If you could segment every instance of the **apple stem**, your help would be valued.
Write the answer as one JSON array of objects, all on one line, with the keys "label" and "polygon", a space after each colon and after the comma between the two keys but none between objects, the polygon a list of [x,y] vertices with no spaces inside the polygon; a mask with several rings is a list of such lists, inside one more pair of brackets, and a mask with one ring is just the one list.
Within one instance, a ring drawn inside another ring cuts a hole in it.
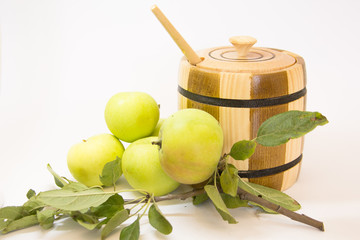
[{"label": "apple stem", "polygon": [[160,140],[156,140],[158,141],[154,141],[153,140],[152,145],[158,145],[161,149],[162,145],[162,141]]}]

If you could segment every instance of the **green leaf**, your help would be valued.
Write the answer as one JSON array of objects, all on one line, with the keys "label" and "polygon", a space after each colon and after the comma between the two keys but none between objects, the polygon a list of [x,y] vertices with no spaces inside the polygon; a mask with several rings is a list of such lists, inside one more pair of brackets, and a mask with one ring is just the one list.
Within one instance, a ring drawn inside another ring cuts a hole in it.
[{"label": "green leaf", "polygon": [[122,173],[121,166],[121,162],[120,164],[121,159],[118,157],[116,157],[116,159],[110,162],[106,163],[102,171],[102,173],[100,177],[100,180],[104,186],[115,186],[115,184],[119,177],[120,177]]},{"label": "green leaf", "polygon": [[[248,182],[243,181],[245,180],[240,179],[239,183],[239,187],[248,192],[254,195],[259,196],[262,198],[271,202],[287,209],[293,211],[299,210],[301,207],[299,203],[295,200],[286,194],[280,191],[271,188],[256,184]],[[276,212],[252,202],[250,204],[255,205],[260,207],[265,211],[269,213],[276,213]]]},{"label": "green leaf", "polygon": [[237,222],[231,215],[228,210],[223,200],[222,199],[220,194],[218,190],[215,186],[211,185],[206,185],[204,188],[207,194],[212,201],[215,207],[224,220],[225,220],[232,224]]},{"label": "green leaf", "polygon": [[30,189],[27,193],[26,195],[29,200],[30,198],[35,196],[36,194],[36,192],[32,189]]},{"label": "green leaf", "polygon": [[201,194],[200,194],[193,197],[193,204],[195,205],[199,205],[209,199],[208,195],[205,193]]},{"label": "green leaf", "polygon": [[38,210],[37,215],[36,213],[37,219],[40,225],[43,229],[48,229],[52,227],[53,226],[54,218],[55,213],[56,215],[56,210],[52,209],[45,209],[47,210],[39,211]]},{"label": "green leaf", "polygon": [[37,219],[36,213],[35,215],[31,215],[20,218],[16,220],[11,221],[2,231],[3,234],[13,231],[23,229],[29,227],[30,227],[39,223]]},{"label": "green leaf", "polygon": [[163,234],[167,235],[171,233],[173,228],[169,221],[167,220],[161,212],[156,203],[152,204],[149,210],[148,216],[150,224],[156,229]]},{"label": "green leaf", "polygon": [[65,190],[69,190],[75,192],[83,191],[89,189],[90,189],[90,188],[83,184],[79,182],[70,182],[70,183],[66,185],[61,189]]},{"label": "green leaf", "polygon": [[0,232],[4,230],[12,220],[9,220],[4,218],[0,218]]},{"label": "green leaf", "polygon": [[249,207],[248,202],[249,201],[243,200],[241,200],[238,195],[234,197],[230,195],[223,193],[221,193],[221,196],[227,208],[233,209],[234,208],[245,207]]},{"label": "green leaf", "polygon": [[78,223],[85,228],[89,230],[92,230],[99,226],[99,222],[98,218],[90,214],[84,213],[80,211],[72,211],[70,215],[72,219]]},{"label": "green leaf", "polygon": [[122,230],[120,234],[120,239],[123,240],[139,240],[140,230],[139,218],[140,220],[139,216],[132,224],[122,229]]},{"label": "green leaf", "polygon": [[67,182],[61,177],[51,168],[50,164],[49,163],[47,166],[48,171],[53,175],[55,182],[56,185],[61,188],[67,184]]},{"label": "green leaf", "polygon": [[236,167],[231,164],[226,164],[224,171],[221,173],[220,180],[221,187],[224,192],[230,195],[235,197],[237,194],[238,184],[239,178],[238,174],[238,170]]},{"label": "green leaf", "polygon": [[89,230],[94,230],[92,229],[98,228],[98,227],[101,222],[91,223],[86,222],[81,220],[77,220],[77,223],[83,227]]},{"label": "green leaf", "polygon": [[28,201],[23,204],[23,209],[24,207],[25,211],[29,212],[31,215],[37,213],[34,211],[39,210],[46,206],[44,203],[38,200],[37,200],[35,196],[32,196]]},{"label": "green leaf", "polygon": [[69,190],[64,189],[52,190],[44,192],[39,193],[36,199],[40,201],[49,206],[64,210],[73,211],[81,210],[86,209],[90,207],[96,207],[103,203],[115,193],[108,192],[104,192],[101,188],[92,188],[82,191],[76,192]]},{"label": "green leaf", "polygon": [[328,122],[326,117],[317,112],[295,111],[289,111],[287,112],[281,113],[270,118],[263,122],[258,131],[256,139],[255,138],[256,142],[264,146],[275,146],[283,144],[287,142],[291,139],[300,137],[313,130],[315,127],[327,124]]},{"label": "green leaf", "polygon": [[98,217],[104,217],[111,218],[114,214],[123,209],[124,209],[124,202],[123,197],[118,194],[116,194],[112,196],[106,201],[97,207],[93,207],[90,209],[93,214]]},{"label": "green leaf", "polygon": [[11,220],[16,220],[25,216],[29,215],[29,213],[23,208],[25,207],[19,206],[6,206],[8,207],[0,208],[0,218]]},{"label": "green leaf", "polygon": [[127,209],[123,209],[119,211],[118,211],[106,224],[101,233],[101,238],[102,240],[106,238],[114,229],[129,218],[129,212]]},{"label": "green leaf", "polygon": [[235,143],[233,145],[230,151],[229,155],[236,160],[245,160],[249,158],[254,154],[256,147],[256,142],[253,140],[249,141],[247,140],[243,140]]}]

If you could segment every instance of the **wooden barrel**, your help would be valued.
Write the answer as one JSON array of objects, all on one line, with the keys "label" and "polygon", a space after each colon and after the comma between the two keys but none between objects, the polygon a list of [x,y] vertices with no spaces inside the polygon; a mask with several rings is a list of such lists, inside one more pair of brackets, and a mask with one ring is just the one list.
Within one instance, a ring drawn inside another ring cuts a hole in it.
[{"label": "wooden barrel", "polygon": [[[213,115],[220,123],[224,132],[224,152],[229,153],[233,143],[242,140],[249,140],[255,138],[259,127],[263,121],[276,114],[292,110],[305,110],[306,98],[306,77],[304,60],[299,56],[290,52],[276,49],[264,48],[251,48],[247,53],[242,53],[245,44],[239,47],[232,41],[234,46],[218,47],[197,52],[203,61],[195,66],[190,64],[184,57],[181,61],[179,74],[178,97],[179,108],[196,108],[204,110]],[[252,182],[284,191],[295,183],[299,174],[302,157],[304,138],[299,138],[282,145],[274,147],[265,147],[258,145],[254,154],[251,158],[243,161],[230,160],[239,170],[240,176]]]}]

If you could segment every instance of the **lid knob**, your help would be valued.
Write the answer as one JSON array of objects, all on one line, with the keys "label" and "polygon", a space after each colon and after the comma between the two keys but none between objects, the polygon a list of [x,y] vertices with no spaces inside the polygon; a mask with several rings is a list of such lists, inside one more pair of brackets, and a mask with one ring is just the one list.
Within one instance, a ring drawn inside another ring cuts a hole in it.
[{"label": "lid knob", "polygon": [[248,36],[233,36],[235,37],[231,37],[229,40],[233,45],[238,53],[239,57],[246,57],[250,49],[257,41],[255,38]]}]

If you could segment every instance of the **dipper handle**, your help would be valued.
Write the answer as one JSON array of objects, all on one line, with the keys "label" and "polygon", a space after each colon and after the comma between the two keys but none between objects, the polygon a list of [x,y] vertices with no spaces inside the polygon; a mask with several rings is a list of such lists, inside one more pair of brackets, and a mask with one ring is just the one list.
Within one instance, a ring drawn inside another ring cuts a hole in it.
[{"label": "dipper handle", "polygon": [[238,53],[239,57],[246,57],[250,49],[257,41],[255,38],[248,36],[233,36],[235,37],[231,37],[229,40],[233,45]]},{"label": "dipper handle", "polygon": [[202,61],[201,59],[189,45],[170,22],[162,12],[156,5],[153,5],[151,9],[151,10],[160,22],[170,35],[181,50],[185,56],[192,65],[196,65]]}]

